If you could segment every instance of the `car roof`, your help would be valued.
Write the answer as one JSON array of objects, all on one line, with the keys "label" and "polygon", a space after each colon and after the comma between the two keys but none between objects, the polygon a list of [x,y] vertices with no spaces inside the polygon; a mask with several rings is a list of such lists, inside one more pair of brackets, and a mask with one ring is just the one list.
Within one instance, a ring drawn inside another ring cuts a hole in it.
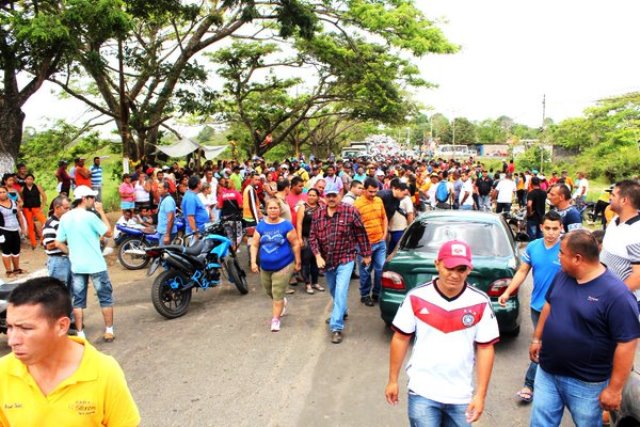
[{"label": "car roof", "polygon": [[493,213],[476,211],[454,210],[435,210],[426,212],[419,216],[418,220],[424,221],[437,220],[443,220],[462,221],[486,223],[497,224],[501,223],[500,215]]}]

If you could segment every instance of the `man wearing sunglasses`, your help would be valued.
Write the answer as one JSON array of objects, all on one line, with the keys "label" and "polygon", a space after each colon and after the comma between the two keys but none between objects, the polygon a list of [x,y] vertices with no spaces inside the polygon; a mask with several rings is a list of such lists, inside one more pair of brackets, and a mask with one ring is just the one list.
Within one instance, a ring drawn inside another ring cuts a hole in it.
[{"label": "man wearing sunglasses", "polygon": [[[498,325],[489,298],[486,294],[467,284],[466,280],[472,270],[472,256],[470,247],[463,241],[452,240],[443,244],[435,261],[438,277],[429,282],[410,291],[401,305],[393,321],[394,335],[391,342],[389,379],[385,392],[387,403],[394,405],[398,403],[398,375],[411,341],[415,335],[414,349],[407,370],[409,381],[408,413],[411,425],[442,426],[446,425],[467,426],[478,420],[482,413],[494,360],[494,344],[499,338]],[[474,386],[474,358],[475,362],[475,391]]]},{"label": "man wearing sunglasses", "polygon": [[[115,338],[113,330],[113,306],[112,287],[107,270],[107,266],[100,248],[100,240],[102,236],[111,237],[111,226],[100,203],[94,202],[97,192],[86,186],[78,186],[74,192],[73,209],[61,217],[55,242],[56,247],[68,255],[71,262],[73,299],[73,310],[76,328],[81,338],[86,338],[83,327],[83,310],[86,306],[88,282],[90,277],[96,291],[103,315],[105,326],[104,341],[111,342]],[[88,210],[94,208],[99,217],[93,212]]]}]

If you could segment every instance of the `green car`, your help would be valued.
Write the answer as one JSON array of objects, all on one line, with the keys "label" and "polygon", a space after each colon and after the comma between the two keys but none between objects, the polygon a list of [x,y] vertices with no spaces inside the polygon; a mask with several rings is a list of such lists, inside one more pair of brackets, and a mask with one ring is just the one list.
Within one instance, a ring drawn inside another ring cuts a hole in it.
[{"label": "green car", "polygon": [[[381,317],[387,325],[391,324],[397,311],[407,292],[417,286],[427,283],[437,276],[434,261],[442,244],[453,239],[465,241],[471,246],[473,269],[468,278],[468,283],[486,293],[491,299],[493,309],[496,315],[501,333],[516,336],[520,330],[520,305],[517,292],[509,299],[505,307],[498,305],[498,298],[506,289],[520,265],[520,261],[514,237],[509,227],[501,215],[476,211],[452,210],[434,210],[421,215],[408,227],[391,258],[384,266],[380,299]],[[526,236],[519,236],[518,240],[526,241]]]}]

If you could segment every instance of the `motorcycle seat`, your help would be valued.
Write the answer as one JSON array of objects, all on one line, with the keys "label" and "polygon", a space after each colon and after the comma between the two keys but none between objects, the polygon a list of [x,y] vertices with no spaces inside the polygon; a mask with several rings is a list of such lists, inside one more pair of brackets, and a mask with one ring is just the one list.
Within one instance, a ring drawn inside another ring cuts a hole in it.
[{"label": "motorcycle seat", "polygon": [[203,239],[198,241],[191,246],[186,248],[183,253],[188,255],[195,256],[208,252],[212,249],[215,244],[215,242],[210,239]]}]

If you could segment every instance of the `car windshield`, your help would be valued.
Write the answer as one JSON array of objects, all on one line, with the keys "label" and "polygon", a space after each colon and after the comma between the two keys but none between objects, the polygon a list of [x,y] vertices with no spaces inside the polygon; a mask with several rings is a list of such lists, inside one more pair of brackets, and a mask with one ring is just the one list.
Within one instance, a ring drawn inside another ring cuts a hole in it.
[{"label": "car windshield", "polygon": [[451,240],[461,240],[466,242],[470,245],[473,256],[512,256],[512,250],[508,239],[504,231],[498,224],[474,222],[430,221],[415,221],[404,235],[401,244],[401,249],[436,254],[444,243]]}]

